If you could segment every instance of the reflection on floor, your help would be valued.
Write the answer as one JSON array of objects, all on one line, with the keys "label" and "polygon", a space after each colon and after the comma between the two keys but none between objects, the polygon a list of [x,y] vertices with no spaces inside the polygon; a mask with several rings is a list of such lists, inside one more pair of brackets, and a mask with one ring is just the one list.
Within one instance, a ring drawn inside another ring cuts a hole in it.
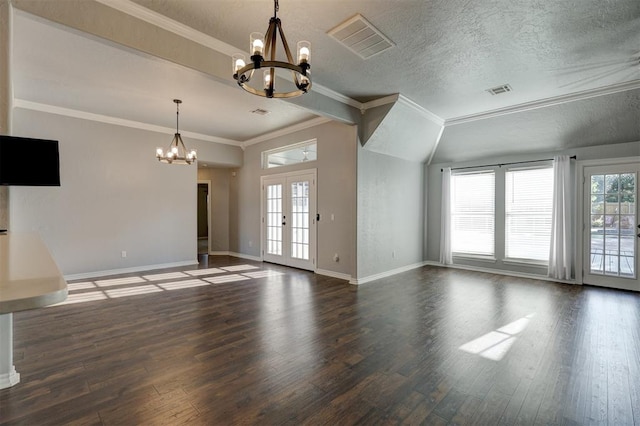
[{"label": "reflection on floor", "polygon": [[69,296],[65,301],[51,306],[55,306],[93,301],[167,291],[216,284],[220,284],[285,275],[283,272],[268,269],[256,271],[258,267],[252,265],[245,264],[229,266],[164,273],[89,281],[68,283]]},{"label": "reflection on floor", "polygon": [[206,238],[200,238],[202,239],[198,239],[198,254],[207,254],[209,250],[208,239]]},{"label": "reflection on floor", "polygon": [[517,335],[523,331],[528,326],[529,321],[536,315],[533,313],[508,324],[494,331],[488,333],[461,346],[459,349],[472,354],[476,354],[484,358],[496,361],[500,361],[507,353],[517,338]]}]

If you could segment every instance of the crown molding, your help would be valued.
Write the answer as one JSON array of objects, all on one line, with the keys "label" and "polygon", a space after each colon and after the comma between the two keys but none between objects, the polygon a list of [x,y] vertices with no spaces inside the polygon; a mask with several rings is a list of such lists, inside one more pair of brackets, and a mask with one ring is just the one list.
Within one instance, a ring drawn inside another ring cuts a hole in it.
[{"label": "crown molding", "polygon": [[238,52],[237,48],[179,22],[165,16],[129,0],[95,0],[104,5],[168,31],[199,44],[230,56]]},{"label": "crown molding", "polygon": [[361,104],[361,109],[365,111],[371,109],[399,101],[400,93],[394,94],[375,99],[371,101]]},{"label": "crown molding", "polygon": [[363,105],[362,103],[339,93],[333,90],[319,84],[313,83],[313,87],[312,92],[316,92],[323,95],[335,100],[339,102],[361,110]]},{"label": "crown molding", "polygon": [[[238,48],[172,19],[129,0],[96,0],[97,2],[158,27],[173,33],[179,36],[206,47],[230,56],[242,51]],[[328,88],[317,83],[313,83],[313,91],[350,106],[360,109],[362,104],[357,101]],[[248,53],[243,51],[242,53],[248,55]]]},{"label": "crown molding", "polygon": [[[82,111],[51,105],[18,99],[14,99],[13,107],[42,112],[103,123],[166,134],[171,134],[175,133],[175,129],[141,122],[114,117]],[[181,131],[182,136],[192,139],[242,147],[242,143],[239,141],[228,139],[187,131]]]},{"label": "crown molding", "polygon": [[559,96],[547,98],[488,111],[444,120],[444,125],[447,126],[462,124],[474,121],[497,117],[510,114],[528,111],[546,107],[558,105],[618,93],[636,89],[640,89],[640,78],[632,81],[620,83]]},{"label": "crown molding", "polygon": [[242,148],[244,149],[248,146],[286,135],[320,125],[334,120],[324,117],[317,117],[310,120],[287,127],[286,128],[267,133],[251,139],[245,140],[242,144]]}]

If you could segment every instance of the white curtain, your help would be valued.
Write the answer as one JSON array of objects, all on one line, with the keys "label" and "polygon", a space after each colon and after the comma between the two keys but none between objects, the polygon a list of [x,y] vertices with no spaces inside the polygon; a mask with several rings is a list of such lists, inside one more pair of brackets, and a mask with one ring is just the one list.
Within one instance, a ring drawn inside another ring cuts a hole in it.
[{"label": "white curtain", "polygon": [[569,156],[563,155],[554,157],[553,167],[554,177],[552,222],[550,252],[548,270],[548,276],[555,279],[570,280],[571,276],[572,245],[571,224],[571,201],[572,201],[570,176],[570,160]]},{"label": "white curtain", "polygon": [[440,253],[440,263],[447,265],[448,264],[453,264],[451,240],[451,168],[444,168],[442,174],[442,192],[441,215]]}]

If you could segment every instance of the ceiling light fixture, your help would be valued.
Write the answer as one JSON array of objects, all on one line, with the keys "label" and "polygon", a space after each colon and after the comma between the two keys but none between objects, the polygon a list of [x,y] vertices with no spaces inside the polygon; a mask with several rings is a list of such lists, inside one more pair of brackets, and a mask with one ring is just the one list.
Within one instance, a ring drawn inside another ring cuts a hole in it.
[{"label": "ceiling light fixture", "polygon": [[195,149],[187,150],[182,140],[179,130],[179,106],[182,101],[178,99],[174,99],[173,101],[176,105],[176,132],[172,141],[166,153],[165,153],[162,148],[156,148],[156,158],[161,162],[171,164],[191,164],[197,160],[197,154]]},{"label": "ceiling light fixture", "polygon": [[[250,44],[251,60],[247,65],[243,54],[232,55],[233,77],[243,89],[250,93],[267,98],[289,98],[299,96],[309,91],[311,87],[310,68],[310,42],[306,41],[297,42],[297,65],[295,64],[285,37],[280,20],[277,16],[279,9],[278,0],[274,0],[274,15],[270,20],[266,34],[256,33],[250,34]],[[276,91],[275,85],[276,69],[291,71],[294,87],[288,87],[295,90],[285,91]],[[276,44],[278,33],[286,54],[287,62],[276,60]],[[254,83],[253,87],[249,84],[254,76],[254,72],[259,69],[264,69],[262,85]]]}]

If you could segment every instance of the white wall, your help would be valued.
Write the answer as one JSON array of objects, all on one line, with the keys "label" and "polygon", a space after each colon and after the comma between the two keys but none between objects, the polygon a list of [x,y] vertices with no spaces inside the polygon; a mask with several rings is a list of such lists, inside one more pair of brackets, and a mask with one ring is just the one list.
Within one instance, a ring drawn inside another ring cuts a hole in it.
[{"label": "white wall", "polygon": [[[61,187],[10,187],[10,231],[38,231],[51,251],[63,274],[79,274],[163,264],[195,262],[197,258],[196,234],[197,230],[196,188],[197,172],[194,166],[167,165],[158,162],[154,156],[156,147],[168,145],[173,136],[22,109],[15,109],[13,119],[13,134],[17,136],[46,138],[58,140],[60,149]],[[214,156],[229,164],[240,164],[241,149],[185,139],[186,145],[198,147],[200,157]],[[123,250],[127,250],[127,258],[120,257]]]},{"label": "white wall", "polygon": [[[356,151],[357,139],[355,127],[335,122],[327,123],[247,147],[244,153],[244,165],[230,181],[230,251],[252,256],[260,257],[260,180],[261,176],[311,168],[317,168],[317,207],[321,217],[317,230],[317,268],[328,271],[354,276],[355,270],[355,229]],[[318,152],[317,161],[265,170],[261,169],[261,153],[267,150],[309,140],[316,139]],[[333,259],[334,253],[338,253],[340,259],[337,263]],[[329,219],[332,213],[335,221]]]},{"label": "white wall", "polygon": [[424,215],[424,172],[422,163],[409,161],[372,152],[360,147],[358,153],[357,230],[357,279],[366,281],[369,277],[418,264],[423,261]]},{"label": "white wall", "polygon": [[[444,163],[425,166],[425,171],[428,175],[427,180],[428,207],[427,214],[428,233],[426,260],[435,262],[439,261],[440,246],[439,248],[441,219],[441,168],[446,167],[463,167],[502,163],[547,159],[553,158],[554,155],[564,154],[577,157],[577,161],[606,159],[611,158],[622,158],[634,156],[640,156],[640,142],[614,144],[572,149],[559,152],[543,152],[535,154],[494,158],[458,163]],[[533,266],[506,264],[501,259],[504,252],[504,241],[496,241],[496,262],[489,262],[461,258],[455,259],[455,263],[473,267],[494,269],[522,273],[542,275],[546,276],[547,268]],[[503,174],[496,174],[496,185],[497,189],[503,188],[496,196],[498,207],[504,206],[504,189]],[[496,221],[496,236],[504,234],[504,222]],[[582,181],[576,177],[575,188],[581,195],[582,187]],[[575,199],[572,199],[572,207],[576,212]],[[581,219],[575,218],[574,225],[581,223]],[[575,177],[576,166],[573,162],[572,171]],[[576,255],[581,256],[579,250]],[[574,267],[577,260],[574,258]]]}]

